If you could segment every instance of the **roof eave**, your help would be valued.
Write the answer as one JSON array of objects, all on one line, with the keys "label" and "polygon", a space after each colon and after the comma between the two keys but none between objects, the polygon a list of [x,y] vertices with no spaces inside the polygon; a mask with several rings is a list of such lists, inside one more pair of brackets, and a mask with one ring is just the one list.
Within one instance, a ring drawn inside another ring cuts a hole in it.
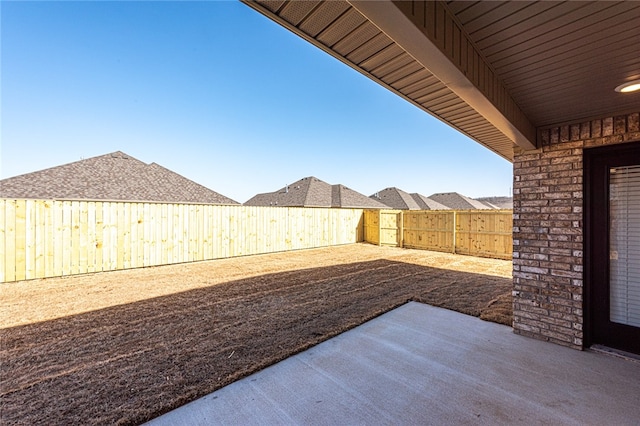
[{"label": "roof eave", "polygon": [[[501,106],[497,105],[473,82],[464,73],[438,45],[445,42],[437,39],[435,31],[432,36],[424,24],[421,29],[409,16],[411,11],[399,9],[410,7],[408,3],[385,1],[348,0],[350,4],[366,17],[453,92],[492,124],[516,145],[526,150],[536,149],[536,133],[535,128],[517,106],[501,83],[493,90],[503,97]],[[455,21],[446,12],[444,7],[439,19],[447,19],[449,25],[456,25]],[[481,55],[473,48],[479,59],[478,67],[486,67],[485,73],[492,70],[484,62]],[[437,8],[442,2],[433,2]],[[460,37],[467,37],[462,30]],[[468,40],[469,45],[474,45]]]}]

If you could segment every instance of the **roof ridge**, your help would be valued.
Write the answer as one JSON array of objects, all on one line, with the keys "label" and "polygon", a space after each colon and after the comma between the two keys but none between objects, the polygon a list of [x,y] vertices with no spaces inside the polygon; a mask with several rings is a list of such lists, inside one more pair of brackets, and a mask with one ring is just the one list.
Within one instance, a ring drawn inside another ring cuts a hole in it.
[{"label": "roof ridge", "polygon": [[[340,207],[342,204],[342,196],[341,185],[339,184],[333,184],[335,185],[331,185],[331,197],[330,206],[333,207]],[[336,193],[336,203],[334,206],[334,190]]]},{"label": "roof ridge", "polygon": [[[314,176],[308,176],[309,181],[303,202],[303,206],[306,205],[314,205],[315,207],[315,204],[310,204],[312,201],[312,185],[315,186],[323,184],[331,186],[328,183]],[[331,205],[331,199],[329,199],[329,205]]]},{"label": "roof ridge", "polygon": [[307,205],[309,199],[311,186],[313,182],[313,181],[312,177],[308,177],[309,179],[308,185],[305,187],[306,191],[304,195],[303,204],[304,205],[302,206]]},{"label": "roof ridge", "polygon": [[398,193],[407,208],[407,209],[411,209],[413,207],[409,203],[416,205],[414,206],[419,208],[419,207],[411,195],[407,192],[399,188],[397,188]]}]

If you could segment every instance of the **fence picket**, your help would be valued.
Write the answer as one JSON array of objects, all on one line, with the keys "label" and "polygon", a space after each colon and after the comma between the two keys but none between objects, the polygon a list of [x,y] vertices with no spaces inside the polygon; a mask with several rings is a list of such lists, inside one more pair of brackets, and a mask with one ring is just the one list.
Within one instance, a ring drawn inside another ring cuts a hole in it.
[{"label": "fence picket", "polygon": [[[456,211],[457,221],[453,220],[454,211],[416,211],[236,206],[88,201],[64,201],[0,199],[0,283],[42,277],[47,277],[193,261],[344,244],[365,241],[376,244],[450,252],[480,256],[510,259],[512,251],[512,211]],[[456,247],[452,247],[455,232]]]},{"label": "fence picket", "polygon": [[347,209],[259,207],[181,204],[135,203],[100,201],[73,201],[0,199],[0,282],[9,282],[40,277],[50,277],[176,263],[195,260],[208,260],[234,256],[353,243],[364,239],[363,209]]},{"label": "fence picket", "polygon": [[6,219],[6,206],[7,200],[0,200],[0,282],[4,282],[6,274],[6,264],[5,260],[6,258],[5,249],[7,244],[6,241],[6,226],[7,228]]},{"label": "fence picket", "polygon": [[512,210],[473,210],[455,211],[451,210],[431,211],[365,210],[364,215],[364,240],[372,244],[457,253],[475,256],[497,258],[508,260],[512,258]]}]

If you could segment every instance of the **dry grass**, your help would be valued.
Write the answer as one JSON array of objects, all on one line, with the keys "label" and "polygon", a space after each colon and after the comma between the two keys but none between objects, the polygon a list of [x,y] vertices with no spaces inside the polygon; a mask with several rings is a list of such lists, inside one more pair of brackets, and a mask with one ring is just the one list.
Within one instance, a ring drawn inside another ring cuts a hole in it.
[{"label": "dry grass", "polygon": [[2,424],[136,424],[154,417],[318,343],[413,299],[510,325],[511,319],[511,262],[358,244],[347,246],[99,274],[7,284],[1,287],[3,308],[0,314],[0,353],[2,376],[0,391],[0,419]]}]

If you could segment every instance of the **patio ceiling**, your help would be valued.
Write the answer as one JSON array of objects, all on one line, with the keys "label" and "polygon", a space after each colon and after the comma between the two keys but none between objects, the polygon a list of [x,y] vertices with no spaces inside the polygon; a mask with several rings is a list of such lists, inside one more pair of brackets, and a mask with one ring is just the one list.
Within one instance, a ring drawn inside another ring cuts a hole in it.
[{"label": "patio ceiling", "polygon": [[246,4],[434,116],[505,158],[512,161],[514,148],[533,149],[538,146],[537,130],[554,125],[588,121],[593,118],[640,111],[640,93],[622,94],[613,90],[620,84],[640,78],[640,2],[561,2],[405,1],[401,2],[349,0],[319,1],[243,0]]}]

